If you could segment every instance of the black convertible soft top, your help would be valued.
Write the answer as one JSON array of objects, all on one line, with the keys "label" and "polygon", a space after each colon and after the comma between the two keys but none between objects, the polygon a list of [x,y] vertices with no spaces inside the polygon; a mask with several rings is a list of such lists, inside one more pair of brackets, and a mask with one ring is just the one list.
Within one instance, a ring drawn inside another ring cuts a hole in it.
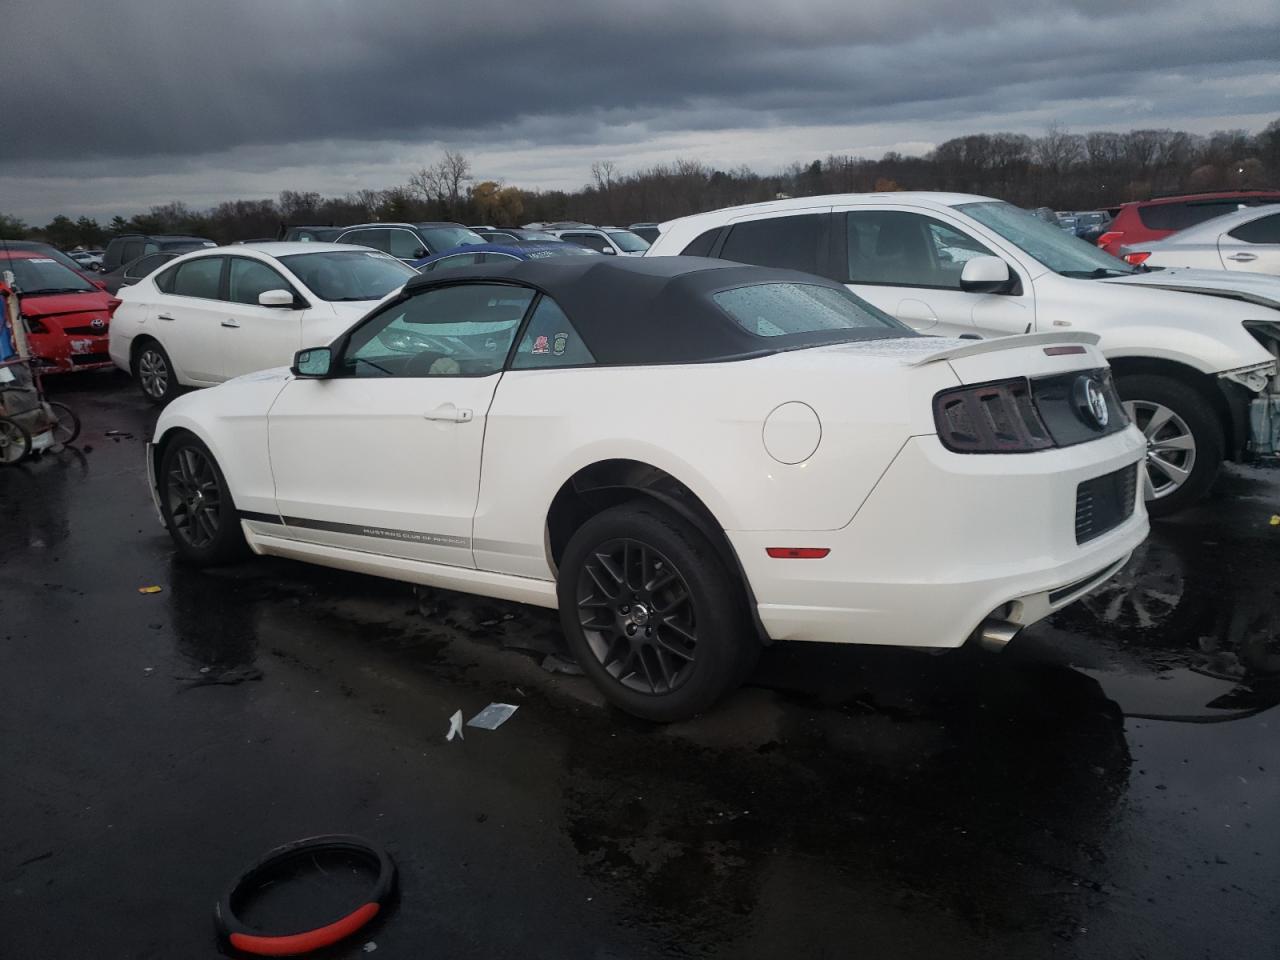
[{"label": "black convertible soft top", "polygon": [[432,288],[462,282],[507,282],[537,289],[557,302],[600,364],[686,363],[749,358],[815,344],[913,335],[911,331],[863,302],[859,305],[885,323],[879,325],[764,338],[748,332],[717,306],[711,295],[724,290],[762,283],[805,283],[829,288],[856,300],[842,284],[803,272],[744,265],[722,260],[693,257],[614,258],[577,257],[478,265],[422,275],[407,281],[402,296],[408,297]]}]

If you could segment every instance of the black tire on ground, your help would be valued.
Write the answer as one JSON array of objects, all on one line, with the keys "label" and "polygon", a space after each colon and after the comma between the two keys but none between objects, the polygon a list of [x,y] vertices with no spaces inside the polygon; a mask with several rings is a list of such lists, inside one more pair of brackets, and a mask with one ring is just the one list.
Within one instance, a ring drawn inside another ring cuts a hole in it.
[{"label": "black tire on ground", "polygon": [[165,405],[179,393],[180,389],[171,361],[163,347],[155,340],[147,338],[135,349],[132,367],[132,372],[144,397],[151,402],[158,405]]},{"label": "black tire on ground", "polygon": [[157,476],[158,493],[163,517],[181,559],[195,566],[211,566],[231,562],[244,556],[247,552],[239,517],[224,476],[211,453],[196,437],[185,434],[173,439],[164,447]]},{"label": "black tire on ground", "polygon": [[[1152,516],[1167,516],[1192,505],[1206,495],[1219,473],[1225,450],[1224,430],[1210,399],[1194,387],[1172,377],[1156,374],[1131,374],[1117,377],[1117,389],[1126,409],[1148,436],[1147,468],[1151,485],[1147,493],[1147,509]],[[1174,418],[1152,431],[1153,416],[1161,408],[1172,413]],[[1162,469],[1162,463],[1180,470],[1190,465],[1189,475],[1175,484],[1176,474]],[[1194,443],[1194,450],[1179,446],[1187,432]]]},{"label": "black tire on ground", "polygon": [[706,710],[746,678],[760,653],[761,645],[748,619],[744,591],[705,536],[679,516],[657,504],[633,502],[608,509],[585,522],[570,539],[559,567],[558,592],[561,619],[570,649],[580,666],[616,707],[641,718],[664,723],[686,719]]}]

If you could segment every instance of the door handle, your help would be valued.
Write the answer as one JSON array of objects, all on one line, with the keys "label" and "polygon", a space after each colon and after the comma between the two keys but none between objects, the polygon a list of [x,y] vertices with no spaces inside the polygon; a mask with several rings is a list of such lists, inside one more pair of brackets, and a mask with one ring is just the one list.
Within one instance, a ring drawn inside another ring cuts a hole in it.
[{"label": "door handle", "polygon": [[1228,256],[1228,259],[1239,262],[1249,262],[1254,261],[1258,258],[1255,254],[1241,252],[1234,254]]},{"label": "door handle", "polygon": [[158,319],[168,321],[174,321],[175,318],[169,315],[165,314],[158,314]]},{"label": "door handle", "polygon": [[464,408],[459,408],[451,403],[446,403],[423,415],[426,420],[464,423],[473,420],[473,410]]},{"label": "door handle", "polygon": [[221,322],[221,326],[227,328],[239,328],[240,326],[239,322],[233,319],[226,319]]}]

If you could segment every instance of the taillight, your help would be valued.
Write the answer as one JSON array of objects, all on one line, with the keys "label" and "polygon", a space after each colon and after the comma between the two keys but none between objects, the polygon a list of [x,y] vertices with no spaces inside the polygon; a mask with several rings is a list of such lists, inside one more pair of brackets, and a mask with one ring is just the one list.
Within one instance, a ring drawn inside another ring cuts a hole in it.
[{"label": "taillight", "polygon": [[935,421],[941,441],[948,450],[964,453],[1011,453],[1036,451],[1054,446],[1054,442],[1033,401],[1029,381],[1023,378],[943,391],[934,397]]},{"label": "taillight", "polygon": [[1131,252],[1123,255],[1123,260],[1132,265],[1141,265],[1151,256],[1151,252]]},{"label": "taillight", "polygon": [[113,296],[108,299],[107,306],[108,319],[114,319],[115,310],[123,303],[122,299]]},{"label": "taillight", "polygon": [[32,334],[45,334],[49,332],[47,327],[40,321],[34,318],[24,316],[23,319],[25,322],[28,332]]},{"label": "taillight", "polygon": [[1096,242],[1098,247],[1105,247],[1112,243],[1120,240],[1124,235],[1122,231],[1109,231],[1100,235]]}]

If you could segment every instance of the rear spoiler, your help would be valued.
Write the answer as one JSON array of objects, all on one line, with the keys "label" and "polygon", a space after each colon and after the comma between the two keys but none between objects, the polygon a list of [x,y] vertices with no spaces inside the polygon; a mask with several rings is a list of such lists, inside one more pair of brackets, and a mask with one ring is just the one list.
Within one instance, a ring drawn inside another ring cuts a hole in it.
[{"label": "rear spoiler", "polygon": [[977,340],[962,346],[939,350],[911,363],[910,366],[921,366],[936,362],[1039,345],[1063,345],[1074,344],[1095,345],[1101,340],[1099,335],[1086,332],[1050,332],[1045,333],[1005,336],[982,340]]}]

